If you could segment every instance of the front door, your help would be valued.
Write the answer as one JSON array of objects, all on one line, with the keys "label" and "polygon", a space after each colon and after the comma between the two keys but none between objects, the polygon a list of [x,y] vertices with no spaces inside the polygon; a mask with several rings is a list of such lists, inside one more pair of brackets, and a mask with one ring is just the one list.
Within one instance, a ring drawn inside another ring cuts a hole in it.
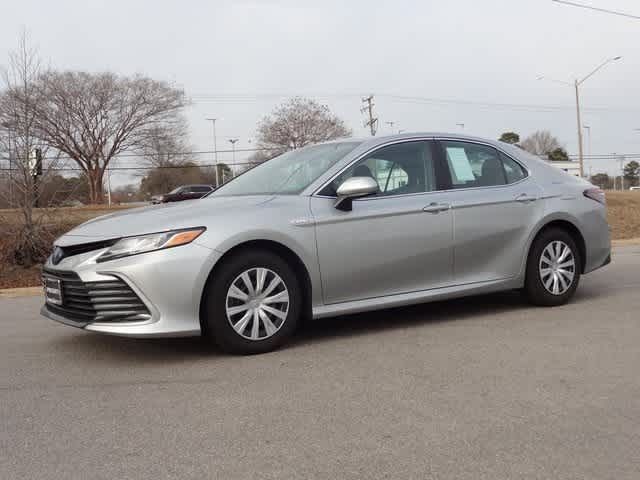
[{"label": "front door", "polygon": [[[311,209],[315,220],[318,258],[321,273],[324,302],[330,304],[418,291],[446,286],[452,284],[453,262],[452,231],[452,213],[446,200],[448,193],[438,193],[433,143],[429,141],[411,141],[382,147],[353,164],[317,195],[311,198]],[[351,212],[334,209],[334,192],[341,182],[352,176],[370,176],[378,182],[380,193],[354,201]]]}]

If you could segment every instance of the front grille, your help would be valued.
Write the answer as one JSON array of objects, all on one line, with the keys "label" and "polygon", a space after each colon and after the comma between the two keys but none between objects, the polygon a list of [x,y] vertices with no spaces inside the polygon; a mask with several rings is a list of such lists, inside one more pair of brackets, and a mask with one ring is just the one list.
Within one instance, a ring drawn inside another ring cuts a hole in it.
[{"label": "front grille", "polygon": [[132,289],[123,281],[117,278],[110,280],[91,282],[83,282],[76,273],[44,268],[42,276],[62,280],[62,305],[47,303],[47,307],[50,311],[70,320],[87,323],[96,322],[119,322],[142,321],[150,318],[150,312],[142,301]]},{"label": "front grille", "polygon": [[57,264],[65,258],[112,246],[119,240],[117,238],[108,240],[72,245],[63,247],[59,246],[54,246],[54,254],[52,258],[52,263]]}]

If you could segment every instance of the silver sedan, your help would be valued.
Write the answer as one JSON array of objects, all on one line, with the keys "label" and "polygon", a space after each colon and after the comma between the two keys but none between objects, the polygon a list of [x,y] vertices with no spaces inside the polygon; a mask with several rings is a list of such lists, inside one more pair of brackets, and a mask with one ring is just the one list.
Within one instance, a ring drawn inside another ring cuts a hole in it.
[{"label": "silver sedan", "polygon": [[244,173],[203,199],[125,211],[88,221],[58,239],[43,271],[46,299],[42,315],[88,331],[135,337],[205,335],[228,352],[263,353],[284,344],[304,318],[317,318],[519,288],[533,304],[547,306],[563,305],[574,295],[581,276],[610,263],[610,237],[603,191],[511,145],[466,136],[443,134],[406,134],[389,137],[344,140],[311,146],[283,154]]}]

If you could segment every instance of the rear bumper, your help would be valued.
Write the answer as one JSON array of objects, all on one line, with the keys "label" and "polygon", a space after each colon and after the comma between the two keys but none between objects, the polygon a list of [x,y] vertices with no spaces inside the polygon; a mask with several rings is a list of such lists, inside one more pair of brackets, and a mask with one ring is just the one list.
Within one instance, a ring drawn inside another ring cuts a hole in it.
[{"label": "rear bumper", "polygon": [[582,232],[584,237],[586,250],[586,259],[584,269],[585,274],[605,266],[611,262],[611,242],[610,227],[607,221],[605,208],[599,208],[588,212],[582,217]]}]

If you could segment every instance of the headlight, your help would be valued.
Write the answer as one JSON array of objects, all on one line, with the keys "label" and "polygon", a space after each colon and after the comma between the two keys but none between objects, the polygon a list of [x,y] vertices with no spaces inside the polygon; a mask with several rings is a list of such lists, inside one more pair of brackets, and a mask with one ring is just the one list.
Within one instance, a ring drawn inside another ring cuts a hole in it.
[{"label": "headlight", "polygon": [[96,259],[97,263],[137,254],[149,252],[187,244],[193,241],[207,229],[204,226],[191,229],[185,229],[124,238],[119,240]]}]

